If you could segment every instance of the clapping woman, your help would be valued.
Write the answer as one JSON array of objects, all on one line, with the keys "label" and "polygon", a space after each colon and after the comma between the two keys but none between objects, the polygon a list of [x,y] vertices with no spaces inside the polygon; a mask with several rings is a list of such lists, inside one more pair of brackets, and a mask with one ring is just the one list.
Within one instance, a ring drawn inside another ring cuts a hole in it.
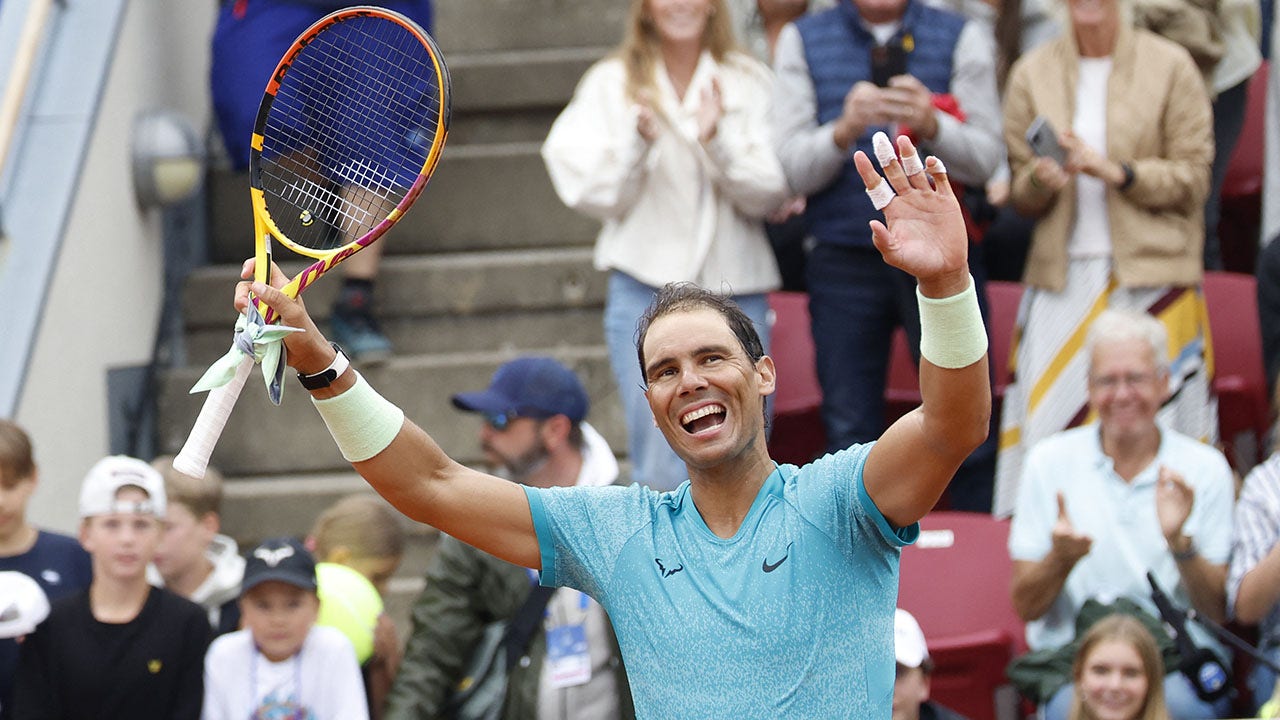
[{"label": "clapping woman", "polygon": [[675,488],[688,474],[655,426],[643,392],[646,382],[638,367],[634,342],[638,319],[661,285],[686,280],[732,296],[753,321],[768,350],[767,292],[780,286],[779,271],[761,221],[785,201],[790,193],[769,141],[767,116],[772,74],[766,66],[737,49],[725,0],[632,0],[625,36],[617,51],[589,69],[548,135],[541,152],[558,195],[570,207],[603,221],[594,255],[596,267],[609,273],[604,325],[611,363],[625,410],[633,480],[659,490]]}]

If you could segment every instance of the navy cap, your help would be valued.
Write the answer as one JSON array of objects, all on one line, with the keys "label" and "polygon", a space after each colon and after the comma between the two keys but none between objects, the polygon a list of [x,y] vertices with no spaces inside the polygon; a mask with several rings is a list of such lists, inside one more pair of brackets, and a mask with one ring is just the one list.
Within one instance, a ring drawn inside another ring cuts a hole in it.
[{"label": "navy cap", "polygon": [[315,564],[312,554],[299,542],[292,538],[274,538],[262,542],[250,554],[246,561],[241,589],[242,595],[257,585],[267,581],[280,581],[307,590],[315,591],[317,587]]},{"label": "navy cap", "polygon": [[498,414],[511,414],[524,417],[545,418],[562,413],[574,422],[581,422],[589,410],[589,398],[577,375],[554,359],[543,357],[522,357],[505,363],[495,373],[488,388],[482,391],[459,393],[453,396],[452,401],[457,408],[468,411]]}]

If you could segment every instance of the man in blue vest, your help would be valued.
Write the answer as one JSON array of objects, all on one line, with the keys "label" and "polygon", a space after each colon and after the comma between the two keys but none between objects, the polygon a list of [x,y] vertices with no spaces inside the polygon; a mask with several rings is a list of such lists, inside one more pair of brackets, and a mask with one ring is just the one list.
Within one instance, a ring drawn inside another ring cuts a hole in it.
[{"label": "man in blue vest", "polygon": [[[931,153],[944,161],[952,179],[980,190],[1004,158],[1000,111],[994,72],[994,42],[987,27],[916,0],[841,0],[831,9],[806,15],[782,29],[774,52],[776,77],[772,114],[776,148],[793,192],[807,197],[806,219],[816,243],[805,266],[828,451],[878,438],[885,424],[883,396],[893,329],[902,324],[914,354],[918,357],[919,325],[912,277],[886,264],[873,246],[867,221],[880,216],[862,189],[851,157],[856,149],[872,155],[871,138],[876,131],[910,134],[922,148],[920,158]],[[990,511],[992,468],[969,462],[960,470],[973,476],[953,483],[950,500],[957,509]],[[983,275],[979,262],[971,262],[971,271],[981,287]],[[979,450],[990,449],[988,463],[994,460],[994,437]]]}]

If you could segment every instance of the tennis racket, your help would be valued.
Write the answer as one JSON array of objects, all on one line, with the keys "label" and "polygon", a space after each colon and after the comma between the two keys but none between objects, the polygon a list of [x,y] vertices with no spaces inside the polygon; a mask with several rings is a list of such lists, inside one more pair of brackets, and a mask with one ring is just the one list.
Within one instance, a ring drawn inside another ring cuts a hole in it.
[{"label": "tennis racket", "polygon": [[[249,172],[256,247],[255,280],[266,283],[275,239],[291,250],[316,260],[281,289],[293,298],[342,261],[378,240],[397,222],[422,191],[435,168],[449,129],[451,87],[449,74],[436,43],[421,27],[401,14],[381,8],[358,6],[332,12],[306,30],[284,55],[270,79],[258,111],[251,141]],[[255,362],[246,356],[230,383],[210,391],[184,446],[174,460],[175,470],[202,478],[214,446]],[[268,324],[276,313],[255,297],[252,303]]]}]

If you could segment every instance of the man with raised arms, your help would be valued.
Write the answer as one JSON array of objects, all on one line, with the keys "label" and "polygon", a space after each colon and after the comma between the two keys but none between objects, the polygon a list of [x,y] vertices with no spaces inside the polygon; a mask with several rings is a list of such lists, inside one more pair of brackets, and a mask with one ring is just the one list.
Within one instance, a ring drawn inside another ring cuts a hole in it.
[{"label": "man with raised arms", "polygon": [[[887,222],[870,221],[875,242],[887,262],[917,277],[923,329],[920,407],[896,422],[877,442],[851,447],[802,467],[775,464],[766,447],[764,399],[775,390],[775,369],[746,317],[730,300],[689,285],[667,286],[641,321],[637,350],[654,419],[688,468],[690,480],[669,493],[639,487],[531,489],[461,466],[356,373],[318,332],[302,304],[263,284],[244,282],[237,287],[236,305],[243,310],[251,290],[279,312],[283,323],[307,330],[288,336],[288,362],[301,373],[342,453],[375,489],[407,515],[510,562],[540,570],[543,584],[579,588],[603,604],[614,623],[631,682],[638,717],[816,718],[837,715],[888,717],[894,685],[893,630],[899,551],[919,534],[916,522],[933,506],[962,460],[986,435],[990,410],[986,340],[966,263],[967,239],[960,211],[940,161],[921,161],[908,139],[899,137],[898,150],[882,134],[875,147],[887,184],[863,152],[854,159],[876,207],[883,208]],[[271,285],[282,286],[287,278],[273,268]]]}]

